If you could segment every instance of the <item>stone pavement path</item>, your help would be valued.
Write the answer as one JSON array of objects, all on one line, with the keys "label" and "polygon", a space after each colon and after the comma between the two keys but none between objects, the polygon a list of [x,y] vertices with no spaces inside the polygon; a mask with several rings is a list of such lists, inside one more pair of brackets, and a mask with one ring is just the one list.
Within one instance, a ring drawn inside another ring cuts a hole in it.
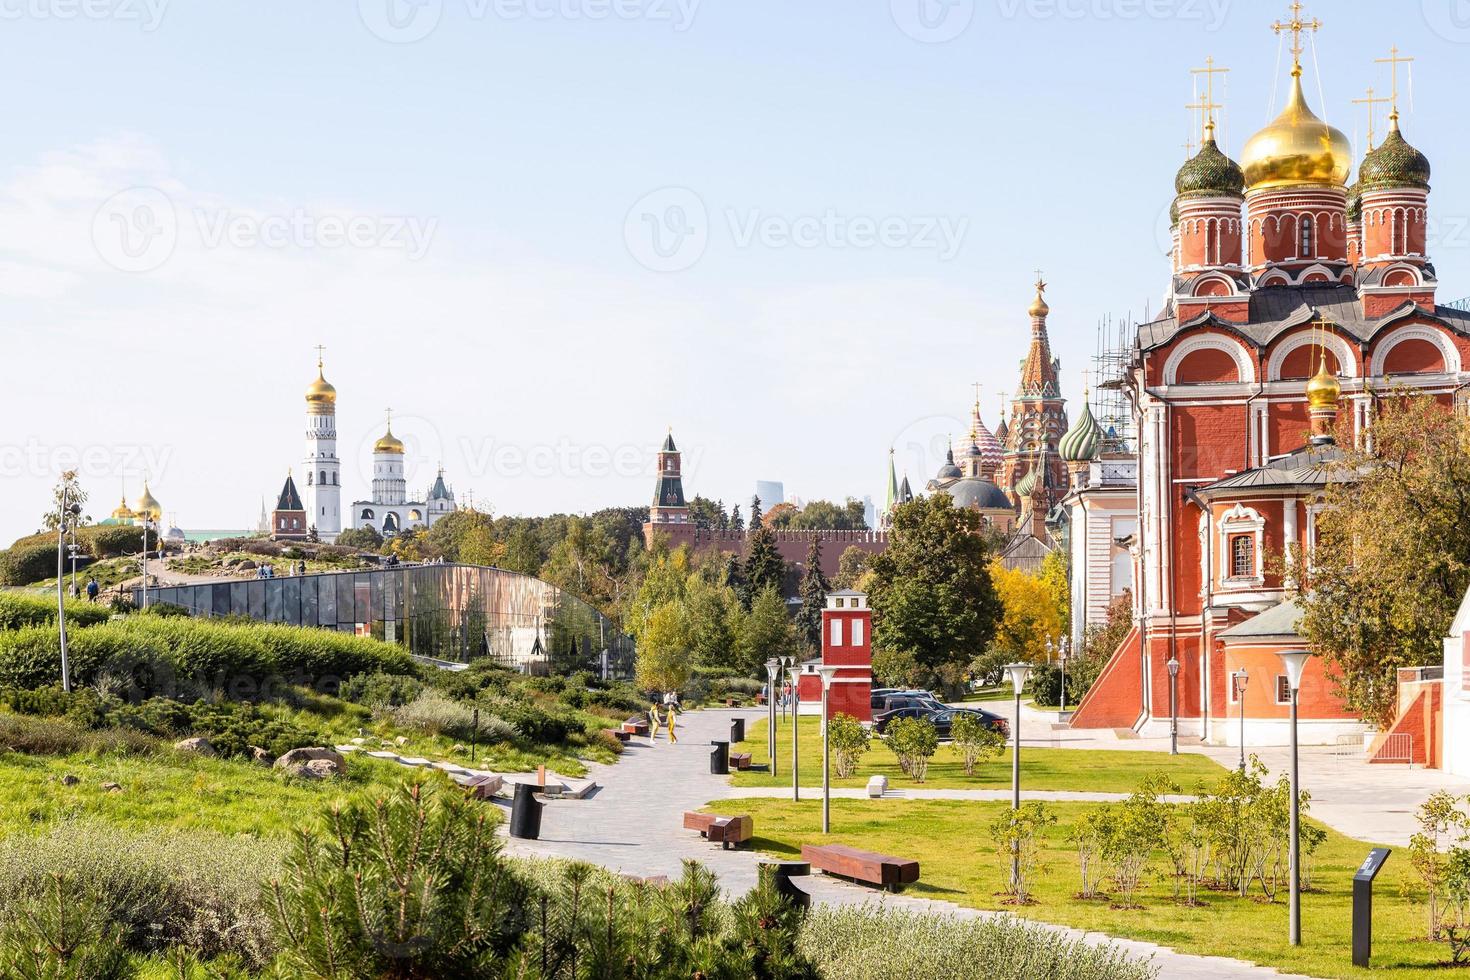
[{"label": "stone pavement path", "polygon": [[[732,717],[745,716],[750,730],[763,716],[755,711],[705,710],[681,715],[678,726],[679,744],[634,737],[616,766],[588,766],[601,788],[587,800],[548,801],[543,811],[540,840],[530,841],[507,838],[512,854],[585,860],[626,874],[678,876],[685,858],[699,860],[716,873],[729,893],[740,894],[755,886],[760,855],[751,851],[723,850],[682,829],[681,813],[731,795],[756,795],[747,791],[732,794],[725,777],[709,774],[710,739],[726,739]],[[1288,976],[1232,959],[1181,954],[1157,945],[1048,925],[1059,934],[1095,945],[1109,943],[1140,957],[1153,957],[1166,980],[1229,980]],[[889,907],[944,913],[966,918],[988,918],[1003,914],[978,910],[906,894],[882,895],[870,889],[817,874],[799,881],[816,901],[840,906],[880,902]]]}]

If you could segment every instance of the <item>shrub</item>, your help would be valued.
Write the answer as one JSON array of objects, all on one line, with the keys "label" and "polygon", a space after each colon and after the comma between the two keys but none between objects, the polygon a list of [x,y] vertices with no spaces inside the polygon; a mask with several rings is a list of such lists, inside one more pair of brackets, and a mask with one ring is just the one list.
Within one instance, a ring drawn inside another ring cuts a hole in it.
[{"label": "shrub", "polygon": [[159,747],[157,741],[140,732],[122,727],[93,731],[64,718],[30,717],[0,713],[0,751],[9,751],[29,755],[61,756],[82,753],[135,756],[153,754]]},{"label": "shrub", "polygon": [[937,732],[933,724],[926,718],[899,718],[888,725],[886,743],[897,757],[901,770],[916,782],[923,782],[927,772],[927,767],[938,746]]},{"label": "shrub", "polygon": [[1056,823],[1056,817],[1049,812],[1042,801],[1026,801],[1019,808],[1002,811],[991,823],[990,832],[998,854],[1012,862],[1012,870],[1006,885],[1009,904],[1024,905],[1031,903],[1030,883],[1039,867],[1040,855],[1040,836],[1044,828]]},{"label": "shrub", "polygon": [[966,775],[973,776],[977,762],[998,758],[1004,748],[1005,740],[1003,736],[984,722],[979,716],[961,713],[953,716],[951,731],[952,740],[961,753]]},{"label": "shrub", "polygon": [[1154,851],[1165,844],[1165,835],[1168,825],[1168,806],[1159,800],[1159,792],[1176,789],[1160,776],[1148,779],[1118,807],[1109,823],[1109,832],[1102,840],[1102,854],[1112,867],[1112,878],[1121,895],[1119,906],[1123,908],[1138,908],[1134,898],[1142,878],[1150,864]]},{"label": "shrub", "polygon": [[1449,868],[1447,848],[1465,841],[1470,823],[1470,818],[1461,807],[1461,799],[1443,789],[1431,794],[1419,807],[1415,815],[1421,830],[1410,839],[1410,864],[1424,885],[1427,896],[1428,938],[1435,939],[1441,935],[1442,905]]},{"label": "shrub", "polygon": [[270,883],[271,911],[287,965],[309,975],[367,977],[489,976],[510,950],[528,923],[527,887],[501,855],[490,813],[454,794],[434,794],[417,785],[371,803],[356,801],[328,812],[323,829],[299,831],[281,876]]},{"label": "shrub", "polygon": [[[54,628],[57,606],[54,596],[42,596],[11,592],[0,592],[0,630],[14,630],[30,626],[50,625]],[[106,609],[95,604],[69,600],[64,603],[68,628],[77,628],[94,625],[106,621],[110,614]]]},{"label": "shrub", "polygon": [[341,698],[376,709],[401,707],[416,699],[423,690],[423,684],[416,679],[405,675],[376,672],[371,674],[359,674],[350,678],[342,684],[339,694]]},{"label": "shrub", "polygon": [[461,702],[453,701],[434,691],[424,690],[411,702],[390,710],[395,724],[433,735],[443,735],[457,739],[470,737],[473,720],[473,709]]},{"label": "shrub", "polygon": [[44,893],[24,899],[10,913],[8,922],[0,933],[0,963],[5,976],[26,980],[120,980],[130,973],[119,929],[99,914],[100,904],[90,889],[79,884],[78,874],[56,872],[49,875]]},{"label": "shrub", "polygon": [[38,837],[18,833],[0,842],[0,910],[45,894],[54,873],[63,870],[90,885],[97,908],[93,917],[101,925],[119,928],[122,942],[140,953],[178,944],[203,957],[235,954],[258,966],[270,959],[274,946],[270,921],[261,903],[260,880],[264,869],[278,867],[284,849],[270,841],[198,832],[165,831],[131,832],[100,821],[62,822]]},{"label": "shrub", "polygon": [[54,577],[56,570],[56,546],[53,539],[52,543],[18,544],[0,554],[0,585],[20,586]]},{"label": "shrub", "polygon": [[848,778],[856,774],[859,761],[870,746],[871,732],[855,718],[845,713],[836,712],[829,723],[829,736],[831,748],[836,764],[836,778]]},{"label": "shrub", "polygon": [[1091,945],[1079,939],[1069,939],[1048,928],[1009,917],[967,918],[907,911],[872,904],[860,906],[817,906],[808,914],[797,943],[798,949],[815,962],[826,980],[888,980],[893,977],[920,980],[1150,980],[1160,972],[1150,961],[1132,958],[1112,944]]}]

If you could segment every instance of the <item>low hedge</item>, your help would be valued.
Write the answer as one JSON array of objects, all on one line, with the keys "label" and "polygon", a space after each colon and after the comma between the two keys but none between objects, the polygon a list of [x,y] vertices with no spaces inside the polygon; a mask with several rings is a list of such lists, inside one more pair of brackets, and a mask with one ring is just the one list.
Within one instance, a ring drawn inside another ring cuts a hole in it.
[{"label": "low hedge", "polygon": [[[333,694],[342,680],[360,673],[416,674],[412,659],[398,646],[326,630],[262,624],[227,624],[208,620],[137,615],[69,632],[69,662],[74,682],[89,685],[101,680],[135,700],[156,695],[203,696],[218,689],[235,698],[252,698],[271,685],[300,684]],[[0,632],[0,687],[32,688],[55,682],[60,678],[59,644],[55,629],[34,626]]]},{"label": "low hedge", "polygon": [[[0,630],[11,630],[32,626],[55,624],[57,607],[55,597],[11,592],[0,592]],[[68,627],[79,627],[95,625],[106,621],[111,615],[106,607],[90,603],[66,601],[65,608]]]}]

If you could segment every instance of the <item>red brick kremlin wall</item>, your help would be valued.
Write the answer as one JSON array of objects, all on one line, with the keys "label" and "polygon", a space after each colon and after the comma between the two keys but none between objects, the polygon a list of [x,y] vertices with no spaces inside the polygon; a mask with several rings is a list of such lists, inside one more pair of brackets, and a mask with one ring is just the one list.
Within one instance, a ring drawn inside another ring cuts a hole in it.
[{"label": "red brick kremlin wall", "polygon": [[[821,537],[822,571],[830,577],[836,575],[841,554],[850,547],[856,547],[870,554],[877,554],[887,549],[888,532],[869,530],[834,530],[812,531],[775,530],[777,550],[786,562],[804,566],[812,538]],[[648,522],[644,526],[645,544],[651,546],[656,537],[664,537],[672,548],[687,544],[695,555],[713,551],[746,555],[748,531],[719,530],[700,528],[693,524]]]}]

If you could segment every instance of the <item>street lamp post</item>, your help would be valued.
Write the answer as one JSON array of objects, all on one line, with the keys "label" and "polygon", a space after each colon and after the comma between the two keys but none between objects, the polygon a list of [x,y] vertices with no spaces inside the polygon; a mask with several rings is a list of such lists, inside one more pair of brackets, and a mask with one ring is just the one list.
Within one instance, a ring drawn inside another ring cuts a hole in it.
[{"label": "street lamp post", "polygon": [[1300,794],[1298,748],[1298,697],[1301,680],[1310,652],[1304,649],[1280,653],[1286,669],[1290,692],[1290,788],[1289,855],[1289,943],[1294,946],[1301,945],[1300,900],[1300,856],[1299,811]]},{"label": "street lamp post", "polygon": [[1170,713],[1171,719],[1170,734],[1171,742],[1170,755],[1178,755],[1177,741],[1178,727],[1177,692],[1177,679],[1180,667],[1177,658],[1171,656],[1166,665],[1170,680]]},{"label": "street lamp post", "polygon": [[81,513],[80,504],[70,501],[70,478],[75,475],[69,473],[64,476],[58,517],[57,578],[58,625],[60,656],[63,690],[69,694],[71,690],[68,655],[68,643],[64,602],[64,573],[63,552],[68,520],[75,522]]},{"label": "street lamp post", "polygon": [[834,665],[822,664],[817,669],[821,676],[822,690],[822,709],[821,713],[823,744],[823,790],[822,831],[824,835],[830,833],[830,776],[829,759],[830,753],[829,718],[829,697],[831,685],[839,668]]},{"label": "street lamp post", "polygon": [[142,522],[143,535],[142,566],[142,587],[141,608],[146,610],[148,605],[148,533],[154,524],[151,516],[145,515]]},{"label": "street lamp post", "polygon": [[800,675],[800,670],[796,667],[789,667],[787,674],[790,680],[792,692],[792,738],[793,744],[792,767],[793,802],[799,802],[799,711],[800,701],[798,680]]},{"label": "street lamp post", "polygon": [[1065,671],[1070,643],[1069,638],[1063,637],[1059,643],[1060,684],[1059,699],[1059,718],[1065,718],[1066,712]]},{"label": "street lamp post", "polygon": [[1232,676],[1236,684],[1237,693],[1240,737],[1240,757],[1239,766],[1240,770],[1243,774],[1246,768],[1245,735],[1244,701],[1249,675],[1245,668],[1241,666]]},{"label": "street lamp post", "polygon": [[776,735],[777,731],[776,702],[778,695],[778,681],[781,675],[782,664],[779,659],[774,657],[766,662],[768,681],[768,751],[771,776],[777,775]]},{"label": "street lamp post", "polygon": [[[1012,738],[1013,758],[1013,788],[1012,810],[1017,811],[1020,806],[1020,719],[1021,692],[1031,669],[1029,664],[1017,662],[1008,664],[1004,668],[1014,689],[1014,714]],[[1011,880],[1013,888],[1019,881],[1020,876],[1019,863],[1019,842],[1013,844]]]}]

